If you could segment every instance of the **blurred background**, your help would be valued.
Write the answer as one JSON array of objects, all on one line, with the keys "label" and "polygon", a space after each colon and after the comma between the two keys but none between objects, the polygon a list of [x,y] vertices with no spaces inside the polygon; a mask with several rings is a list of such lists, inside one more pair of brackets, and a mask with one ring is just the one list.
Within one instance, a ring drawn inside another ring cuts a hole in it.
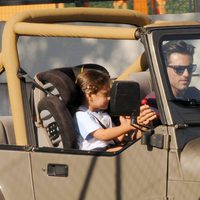
[{"label": "blurred background", "polygon": [[[200,0],[114,0],[110,1],[106,0],[65,0],[61,1],[55,0],[0,0],[0,21],[5,21],[11,16],[17,12],[28,9],[38,9],[50,8],[69,7],[73,6],[80,7],[103,7],[121,9],[130,9],[137,10],[146,14],[152,15],[159,14],[176,14],[185,13],[200,12]],[[62,3],[55,3],[57,2],[64,2]],[[25,5],[19,5],[23,3]]]}]

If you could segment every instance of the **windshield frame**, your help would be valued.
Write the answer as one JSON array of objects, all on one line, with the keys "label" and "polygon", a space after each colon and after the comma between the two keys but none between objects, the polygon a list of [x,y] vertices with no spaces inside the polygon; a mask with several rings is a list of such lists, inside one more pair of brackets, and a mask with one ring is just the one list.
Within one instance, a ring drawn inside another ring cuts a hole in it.
[{"label": "windshield frame", "polygon": [[146,44],[148,47],[146,48],[148,51],[147,55],[150,61],[149,64],[150,71],[153,78],[153,85],[155,86],[154,90],[155,90],[158,106],[160,113],[162,124],[166,124],[170,125],[175,124],[200,124],[200,114],[199,110],[200,108],[200,104],[196,103],[196,104],[188,104],[188,106],[183,106],[182,101],[177,101],[172,92],[168,77],[166,76],[167,72],[162,51],[162,45],[163,41],[174,40],[199,39],[200,39],[200,34],[199,36],[200,29],[200,25],[186,25],[182,26],[173,27],[175,26],[157,27],[147,27],[148,32]]}]

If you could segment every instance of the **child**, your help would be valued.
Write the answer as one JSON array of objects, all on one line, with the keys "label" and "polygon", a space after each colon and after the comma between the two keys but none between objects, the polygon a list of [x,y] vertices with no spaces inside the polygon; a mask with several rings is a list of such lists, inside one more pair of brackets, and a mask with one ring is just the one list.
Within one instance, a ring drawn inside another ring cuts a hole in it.
[{"label": "child", "polygon": [[[105,111],[108,107],[109,102],[110,98],[110,79],[109,75],[103,72],[96,70],[86,70],[79,74],[77,78],[77,84],[81,91],[82,92],[81,105],[75,114],[74,119],[75,126],[79,134],[78,139],[78,144],[80,149],[85,150],[101,150],[114,151],[119,150],[123,147],[120,146],[116,147],[112,147],[115,141],[119,140],[119,141],[123,140],[125,134],[130,131],[134,131],[137,129],[130,125],[130,119],[126,117],[120,117],[120,125],[114,127],[112,123],[111,117]],[[149,112],[149,113],[153,116],[155,114]],[[139,122],[142,122],[141,118]]]}]

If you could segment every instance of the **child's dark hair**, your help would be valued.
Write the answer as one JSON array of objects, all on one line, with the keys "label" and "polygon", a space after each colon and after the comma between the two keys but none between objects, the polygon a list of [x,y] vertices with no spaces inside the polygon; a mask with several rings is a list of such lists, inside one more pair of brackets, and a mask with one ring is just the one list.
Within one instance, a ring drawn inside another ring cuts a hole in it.
[{"label": "child's dark hair", "polygon": [[79,74],[78,75],[76,80],[77,94],[78,97],[74,103],[76,107],[79,107],[82,103],[85,97],[86,92],[87,93],[96,94],[104,85],[109,84],[110,84],[110,78],[109,74],[103,71],[91,69],[84,70],[84,71]]},{"label": "child's dark hair", "polygon": [[110,76],[106,73],[98,70],[88,69],[89,70],[85,70],[77,76],[76,85],[77,83],[77,85],[83,93],[89,93],[96,94],[99,90],[103,89],[101,88],[107,84],[110,84]]}]

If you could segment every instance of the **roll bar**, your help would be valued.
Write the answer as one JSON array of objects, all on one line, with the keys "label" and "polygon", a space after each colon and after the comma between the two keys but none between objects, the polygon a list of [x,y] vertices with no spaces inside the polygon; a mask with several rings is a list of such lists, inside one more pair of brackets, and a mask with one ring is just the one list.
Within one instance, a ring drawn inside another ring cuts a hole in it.
[{"label": "roll bar", "polygon": [[[123,10],[99,8],[61,8],[59,9],[35,10],[22,12],[11,18],[5,25],[2,38],[2,51],[0,55],[0,69],[1,71],[5,69],[6,73],[12,114],[13,118],[16,141],[16,145],[27,145],[27,138],[24,111],[22,100],[22,95],[20,83],[17,73],[20,65],[17,47],[17,38],[24,35],[31,36],[76,37],[97,38],[104,39],[102,38],[111,39],[126,39],[135,40],[135,32],[137,27],[147,25],[151,23],[151,21],[148,16],[139,12],[130,10]],[[126,24],[131,26],[120,27],[110,26],[97,26],[96,23]],[[95,22],[95,26],[91,25],[63,24],[63,22]]]}]

